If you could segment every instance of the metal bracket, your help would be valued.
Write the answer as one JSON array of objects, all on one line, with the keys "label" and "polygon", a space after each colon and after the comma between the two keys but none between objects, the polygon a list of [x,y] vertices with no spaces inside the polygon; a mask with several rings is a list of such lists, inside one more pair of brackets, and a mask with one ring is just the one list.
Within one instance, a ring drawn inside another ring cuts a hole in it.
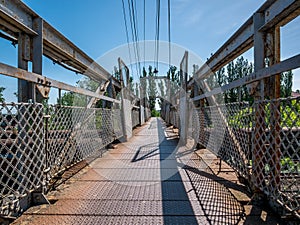
[{"label": "metal bracket", "polygon": [[33,205],[49,204],[50,204],[50,203],[44,194],[39,192],[32,192],[32,201]]}]

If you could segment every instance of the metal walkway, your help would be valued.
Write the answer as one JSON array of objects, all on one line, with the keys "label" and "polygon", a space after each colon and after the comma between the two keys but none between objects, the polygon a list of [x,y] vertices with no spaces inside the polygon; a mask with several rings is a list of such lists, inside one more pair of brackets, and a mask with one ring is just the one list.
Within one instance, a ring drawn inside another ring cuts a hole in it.
[{"label": "metal walkway", "polygon": [[[49,193],[48,198],[57,199],[52,204],[33,207],[26,211],[14,224],[151,224],[237,224],[243,222],[245,209],[227,187],[229,183],[234,184],[234,182],[223,180],[219,177],[217,182],[213,170],[192,151],[188,151],[185,147],[179,147],[177,135],[170,128],[166,128],[163,121],[157,118],[152,118],[147,124],[137,130],[134,136],[127,142],[120,144],[116,148],[109,151],[101,158],[96,159],[88,166],[55,191]],[[206,154],[207,159],[212,155]]]}]

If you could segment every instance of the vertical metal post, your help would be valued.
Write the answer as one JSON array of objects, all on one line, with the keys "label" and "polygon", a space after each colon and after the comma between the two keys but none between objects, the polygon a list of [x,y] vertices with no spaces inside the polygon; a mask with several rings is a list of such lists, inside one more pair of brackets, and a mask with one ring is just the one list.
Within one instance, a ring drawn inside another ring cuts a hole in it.
[{"label": "vertical metal post", "polygon": [[[122,106],[121,113],[122,125],[123,133],[123,137],[124,141],[128,141],[126,140],[131,137],[132,133],[132,125],[131,112],[130,101],[128,100],[127,87],[125,87],[124,82],[123,71],[123,67],[125,67],[125,66],[122,61],[121,58],[118,58],[119,70],[121,82],[121,108]],[[130,73],[126,72],[126,76],[130,75],[128,74]]]},{"label": "vertical metal post", "polygon": [[[25,70],[28,70],[28,61],[30,61],[30,56],[31,52],[30,45],[31,47],[30,38],[27,34],[19,33],[18,42],[18,68]],[[24,80],[18,79],[18,102],[28,102],[30,98],[33,101],[35,101],[35,90],[33,83]]]},{"label": "vertical metal post", "polygon": [[[259,188],[257,188],[261,183],[263,179],[263,172],[264,168],[260,165],[265,164],[262,162],[263,158],[263,154],[265,151],[265,146],[261,146],[261,144],[259,141],[261,136],[265,131],[265,118],[264,107],[262,103],[258,103],[255,112],[255,125],[254,132],[252,138],[253,142],[252,149],[252,159],[253,165],[252,178],[254,193],[258,194],[261,192]],[[260,27],[265,23],[264,13],[256,13],[253,15],[254,31],[254,71],[256,72],[265,67],[265,45],[264,47],[265,41],[264,34],[259,31]],[[260,80],[254,94],[255,101],[264,100],[264,81]]]},{"label": "vertical metal post", "polygon": [[62,105],[62,92],[61,94],[62,90],[60,89],[58,89],[58,101],[59,105]]},{"label": "vertical metal post", "polygon": [[187,97],[187,84],[188,64],[188,52],[186,51],[180,65],[180,81],[181,81],[180,100],[180,138],[183,144],[186,144],[187,140],[187,136],[189,121],[189,103]]},{"label": "vertical metal post", "polygon": [[[39,34],[37,36],[33,37],[32,42],[32,72],[43,75],[42,74],[42,67],[43,47],[43,22],[42,18],[35,18],[33,22],[33,26],[34,30]],[[44,95],[39,92],[36,93],[36,98],[37,102],[42,102],[44,99]],[[35,89],[35,85],[36,87],[35,83],[33,87]],[[36,90],[32,90],[35,91],[37,91]]]},{"label": "vertical metal post", "polygon": [[[280,187],[280,172],[281,168],[280,161],[281,157],[280,142],[280,101],[273,101],[270,106],[271,115],[270,118],[270,128],[271,132],[270,141],[270,151],[271,159],[270,163],[271,173],[271,187],[274,189],[271,191],[277,191]],[[269,66],[280,62],[280,27],[276,27],[270,31],[267,36],[267,44],[268,44],[266,53],[269,60]],[[270,99],[280,99],[280,74],[278,74],[269,78],[269,82],[267,88],[269,91]]]}]

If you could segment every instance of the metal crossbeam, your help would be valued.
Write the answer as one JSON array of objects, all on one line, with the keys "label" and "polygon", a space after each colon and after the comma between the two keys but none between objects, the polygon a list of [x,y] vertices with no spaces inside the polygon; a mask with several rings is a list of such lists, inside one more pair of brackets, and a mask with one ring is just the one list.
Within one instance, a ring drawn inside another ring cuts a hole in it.
[{"label": "metal crossbeam", "polygon": [[[97,81],[101,82],[101,81],[109,79],[110,73],[103,68],[68,39],[49,24],[43,20],[43,44],[44,42],[43,50],[43,54],[53,60],[67,65]],[[0,29],[18,39],[18,33],[24,33],[33,38],[39,34],[34,29],[34,20],[41,17],[22,2],[17,0],[12,0],[10,1],[5,1],[0,3],[0,20],[1,24]]]},{"label": "metal crossbeam", "polygon": [[120,103],[120,101],[91,91],[81,88],[70,85],[38,74],[29,72],[28,71],[17,68],[1,63],[0,64],[0,74],[28,81],[48,87],[54,87],[56,88],[65,90],[84,95],[96,98],[105,100],[116,103]]},{"label": "metal crossbeam", "polygon": [[290,70],[298,68],[300,68],[300,54],[290,58],[283,61],[279,64],[276,64],[272,66],[264,68],[256,72],[254,72],[248,75],[231,82],[221,87],[214,88],[213,90],[204,93],[204,94],[194,97],[193,100],[195,101],[219,94],[234,88],[239,87],[243,85],[252,83],[258,81],[262,79],[267,78],[280,73]]},{"label": "metal crossbeam", "polygon": [[[225,65],[252,47],[253,47],[253,36],[254,34],[253,19],[252,15],[218,50],[215,54],[209,58],[207,62],[197,71],[193,79],[203,79],[211,75]],[[259,29],[263,31],[270,29],[275,26],[282,26],[290,21],[296,17],[300,14],[300,2],[296,0],[277,0],[279,1],[273,0],[267,2],[256,11],[259,13],[263,13],[265,17],[265,24]],[[189,87],[193,83],[192,78],[189,82]]]}]

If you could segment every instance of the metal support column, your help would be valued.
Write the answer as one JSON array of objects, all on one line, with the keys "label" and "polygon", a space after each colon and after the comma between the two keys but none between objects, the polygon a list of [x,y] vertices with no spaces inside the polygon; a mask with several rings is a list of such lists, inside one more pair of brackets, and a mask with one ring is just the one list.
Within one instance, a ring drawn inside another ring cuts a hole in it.
[{"label": "metal support column", "polygon": [[181,82],[180,99],[180,139],[182,142],[182,144],[186,144],[187,140],[187,136],[189,121],[189,104],[187,96],[187,84],[188,64],[188,52],[186,51],[180,65],[180,78]]},{"label": "metal support column", "polygon": [[[132,109],[131,108],[131,103],[129,99],[127,91],[128,92],[127,88],[124,83],[123,69],[125,68],[127,71],[128,69],[121,59],[119,57],[118,59],[119,69],[121,84],[122,87],[121,92],[121,116],[122,122],[123,136],[123,140],[126,141],[132,136],[132,122],[131,113]],[[129,74],[126,70],[126,80],[128,80],[127,78]]]},{"label": "metal support column", "polygon": [[[19,33],[18,42],[18,68],[25,70],[28,70],[28,61],[30,61],[31,49],[30,37],[28,35],[21,33]],[[31,82],[26,81],[21,79],[18,79],[18,102],[24,102],[35,101],[35,91],[34,84]]]},{"label": "metal support column", "polygon": [[[266,150],[265,145],[260,143],[261,136],[265,131],[266,127],[265,118],[265,108],[262,102],[258,102],[264,99],[265,93],[265,80],[260,80],[256,85],[254,95],[255,101],[260,103],[256,104],[255,115],[255,125],[254,132],[252,136],[252,143],[253,141],[252,150],[252,160],[253,164],[252,177],[253,190],[255,194],[255,200],[260,201],[263,196],[262,191],[258,188],[261,184],[264,178],[262,176],[264,167],[260,166],[265,164],[264,159],[264,154]],[[265,37],[264,33],[259,31],[260,27],[264,25],[265,21],[264,14],[262,13],[256,13],[253,15],[254,31],[254,71],[256,72],[265,67]]]}]

